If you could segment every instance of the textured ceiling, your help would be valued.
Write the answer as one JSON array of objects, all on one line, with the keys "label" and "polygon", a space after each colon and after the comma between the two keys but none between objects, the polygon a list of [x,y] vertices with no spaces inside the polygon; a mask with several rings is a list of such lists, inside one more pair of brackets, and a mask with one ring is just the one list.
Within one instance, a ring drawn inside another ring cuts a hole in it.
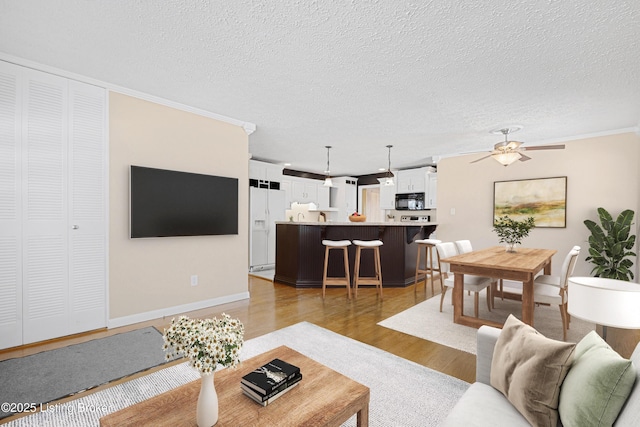
[{"label": "textured ceiling", "polygon": [[501,138],[488,131],[513,123],[525,127],[513,137],[530,145],[584,135],[637,127],[640,121],[640,1],[514,0],[466,1],[246,0],[211,1],[199,0],[0,0],[0,52],[256,124],[258,129],[249,137],[253,158],[292,163],[292,169],[323,173],[326,165],[326,145],[331,145],[331,174],[369,174],[387,166],[387,144],[395,145],[391,152],[392,169],[418,165],[431,157],[491,149]]}]

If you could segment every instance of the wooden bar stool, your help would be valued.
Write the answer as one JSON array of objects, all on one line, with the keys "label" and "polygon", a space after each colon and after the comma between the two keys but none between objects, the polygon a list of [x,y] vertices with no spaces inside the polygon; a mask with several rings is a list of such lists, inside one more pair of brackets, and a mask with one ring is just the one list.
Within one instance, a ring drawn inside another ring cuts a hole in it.
[{"label": "wooden bar stool", "polygon": [[[440,282],[442,292],[443,286],[442,278],[438,262],[434,262],[433,252],[434,252],[435,245],[441,243],[441,240],[431,239],[425,239],[421,240],[416,240],[417,248],[416,273],[415,274],[415,286],[414,291],[417,291],[418,280],[420,274],[425,274],[425,291],[426,289],[427,275],[430,275],[431,282],[432,294],[434,293],[434,272],[437,272]],[[424,248],[424,268],[421,268],[421,252]]]},{"label": "wooden bar stool", "polygon": [[[380,240],[364,241],[358,240],[353,240],[353,244],[357,246],[356,250],[354,280],[354,294],[356,298],[359,284],[372,284],[379,288],[380,300],[383,296],[382,289],[382,280],[380,256],[380,252],[379,248],[384,243]],[[361,253],[362,249],[372,249],[374,258],[374,277],[361,277],[360,275]]]},{"label": "wooden bar stool", "polygon": [[[325,245],[325,253],[323,277],[322,290],[323,300],[325,296],[326,285],[342,285],[346,286],[348,293],[348,298],[351,299],[351,289],[348,254],[348,247],[352,243],[348,240],[333,241],[331,240],[322,240],[322,244]],[[328,269],[329,251],[332,249],[343,249],[344,268],[345,276],[328,277]]]}]

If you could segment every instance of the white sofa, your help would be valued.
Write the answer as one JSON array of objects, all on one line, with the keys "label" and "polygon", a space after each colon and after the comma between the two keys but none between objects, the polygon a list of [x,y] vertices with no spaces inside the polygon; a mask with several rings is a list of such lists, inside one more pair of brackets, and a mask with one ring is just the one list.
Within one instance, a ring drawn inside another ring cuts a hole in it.
[{"label": "white sofa", "polygon": [[[494,348],[502,329],[487,326],[483,326],[478,330],[477,341],[476,383],[472,384],[455,406],[444,422],[444,426],[458,427],[481,426],[530,426],[529,422],[516,410],[502,393],[490,385],[490,377]],[[636,369],[636,381],[631,392],[613,426],[640,426],[640,343],[633,353],[631,359]]]}]

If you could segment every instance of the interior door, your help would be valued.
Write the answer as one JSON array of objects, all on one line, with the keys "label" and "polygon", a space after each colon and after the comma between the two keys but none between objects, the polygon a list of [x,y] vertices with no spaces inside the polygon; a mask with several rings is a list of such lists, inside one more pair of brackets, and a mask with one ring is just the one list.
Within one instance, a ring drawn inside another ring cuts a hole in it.
[{"label": "interior door", "polygon": [[24,270],[23,275],[23,343],[29,343],[63,335],[68,331],[69,296],[68,291],[68,276],[67,184],[67,129],[66,122],[67,100],[67,81],[59,77],[25,69],[25,87],[22,129],[24,216],[23,243]]},{"label": "interior door", "polygon": [[107,153],[106,130],[106,93],[104,89],[0,61],[0,348],[6,348],[106,326],[106,159]]},{"label": "interior door", "polygon": [[104,89],[70,80],[69,85],[69,217],[66,229],[69,234],[69,293],[70,309],[69,334],[100,328],[106,326],[106,196],[105,192],[106,170],[106,99]]},{"label": "interior door", "polygon": [[22,345],[22,211],[20,178],[21,174],[20,150],[21,128],[20,116],[22,107],[22,99],[19,92],[21,76],[19,67],[0,61],[0,123],[4,124],[0,128],[0,348],[5,348]]}]

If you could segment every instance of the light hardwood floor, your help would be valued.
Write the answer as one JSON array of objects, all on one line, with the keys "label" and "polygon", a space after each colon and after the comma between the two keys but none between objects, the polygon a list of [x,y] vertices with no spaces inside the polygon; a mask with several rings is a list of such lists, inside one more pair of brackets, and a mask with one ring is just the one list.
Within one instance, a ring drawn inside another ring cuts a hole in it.
[{"label": "light hardwood floor", "polygon": [[[266,280],[249,274],[250,299],[196,311],[184,314],[195,317],[208,317],[218,315],[223,312],[240,319],[245,324],[245,339],[250,339],[302,321],[307,321],[341,334],[377,347],[429,367],[470,382],[475,379],[475,356],[470,354],[394,331],[377,325],[378,322],[404,310],[432,296],[429,285],[425,291],[425,282],[419,282],[417,290],[414,285],[403,288],[384,288],[384,301],[378,299],[376,289],[363,287],[356,298],[349,300],[344,287],[327,288],[326,297],[323,301],[320,289],[298,289]],[[97,331],[26,346],[0,351],[0,360],[22,356],[144,327],[153,326],[161,330],[170,323],[171,317],[167,317],[124,327]]]},{"label": "light hardwood floor", "polygon": [[[345,288],[328,288],[323,301],[321,289],[298,289],[250,275],[249,279],[250,299],[196,311],[184,314],[195,317],[212,317],[224,312],[241,320],[245,326],[245,339],[250,339],[302,321],[307,321],[452,376],[472,383],[475,379],[475,356],[471,354],[378,326],[378,322],[402,311],[433,296],[430,289],[424,282],[404,288],[384,288],[384,301],[379,300],[375,288],[361,288],[356,299],[348,300]],[[124,327],[97,331],[26,346],[0,351],[0,360],[23,356],[144,327],[153,326],[161,330],[170,324],[171,316]],[[609,334],[609,343],[624,356],[628,357],[640,338],[640,333],[610,329]],[[1,424],[16,417],[10,417],[1,421]],[[90,392],[99,390],[107,386],[102,386]]]}]

